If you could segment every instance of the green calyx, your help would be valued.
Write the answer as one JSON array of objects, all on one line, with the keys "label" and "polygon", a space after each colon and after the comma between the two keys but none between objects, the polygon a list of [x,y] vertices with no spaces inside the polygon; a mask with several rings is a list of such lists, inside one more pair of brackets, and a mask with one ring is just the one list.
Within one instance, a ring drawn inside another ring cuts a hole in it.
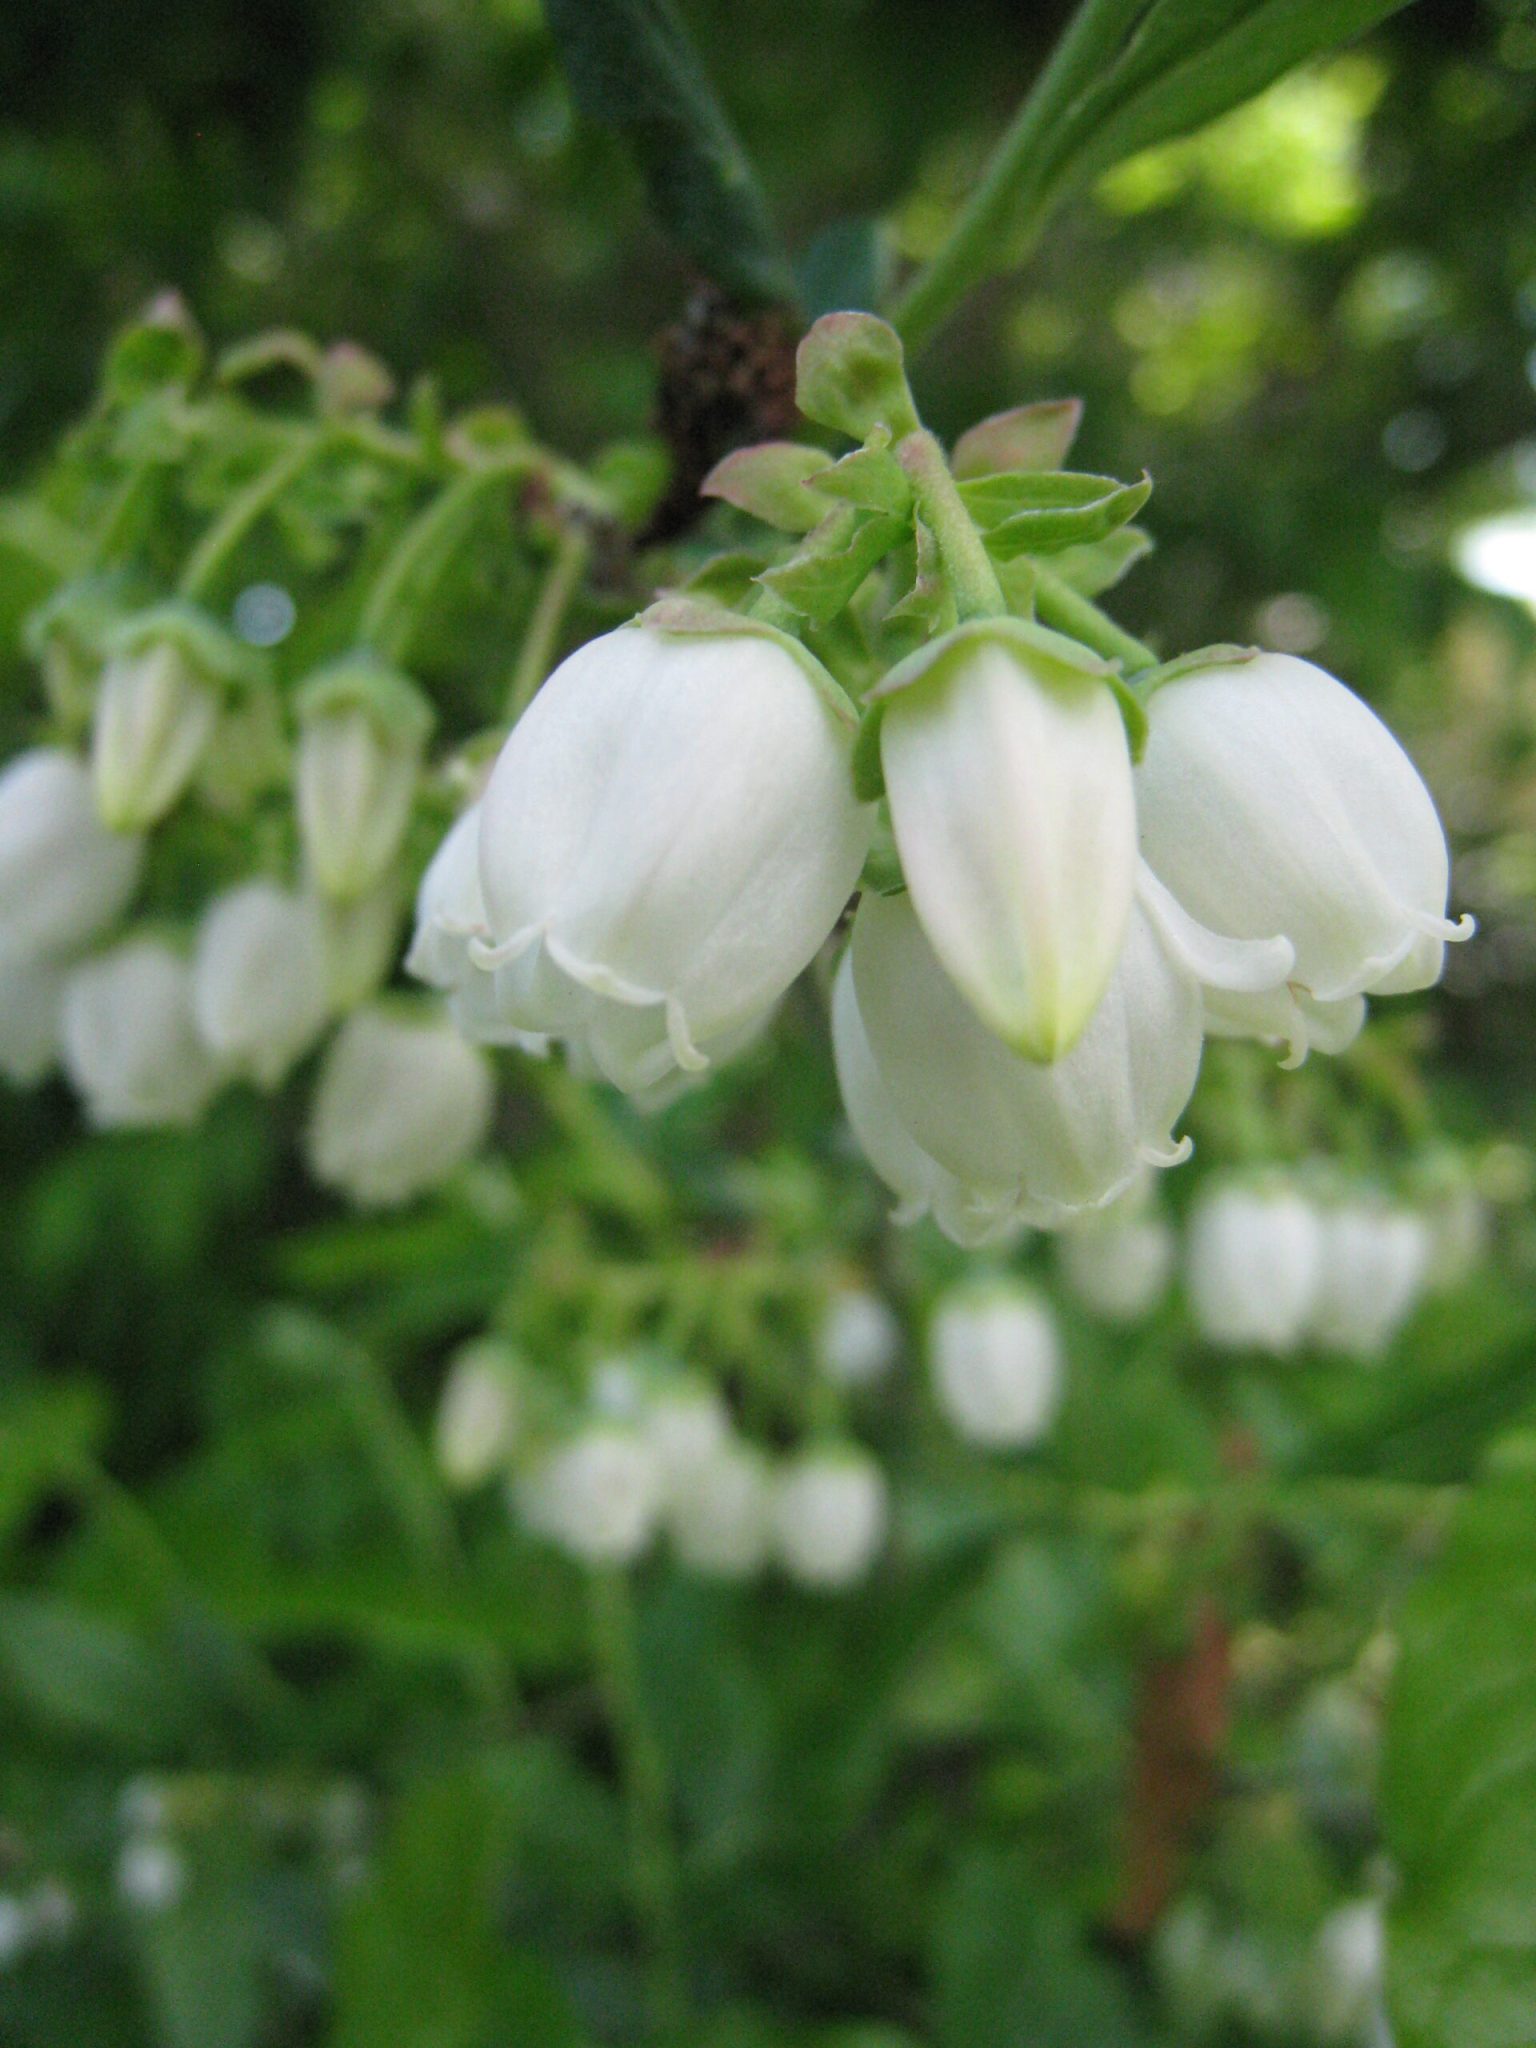
[{"label": "green calyx", "polygon": [[860,720],[855,704],[822,662],[798,639],[761,616],[735,611],[708,599],[674,593],[661,598],[630,621],[628,626],[684,636],[739,637],[744,635],[772,642],[795,660],[838,725],[852,735]]},{"label": "green calyx", "polygon": [[296,694],[295,711],[301,724],[358,711],[365,713],[388,742],[415,749],[423,748],[437,719],[434,709],[418,686],[401,671],[363,650],[331,663],[308,678]]},{"label": "green calyx", "polygon": [[137,655],[168,644],[173,646],[200,680],[224,690],[254,686],[264,678],[267,669],[261,659],[200,608],[182,599],[161,602],[120,620],[104,634],[100,647],[107,658]]}]

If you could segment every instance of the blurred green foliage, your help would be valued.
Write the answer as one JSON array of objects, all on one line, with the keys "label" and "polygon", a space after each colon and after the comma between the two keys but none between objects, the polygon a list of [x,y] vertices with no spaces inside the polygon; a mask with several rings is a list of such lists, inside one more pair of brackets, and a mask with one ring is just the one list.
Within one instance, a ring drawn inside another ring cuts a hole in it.
[{"label": "blurred green foliage", "polygon": [[[918,365],[924,407],[945,431],[1021,397],[1081,393],[1087,468],[1156,478],[1157,551],[1125,585],[1125,623],[1166,648],[1253,637],[1318,656],[1387,708],[1428,770],[1462,851],[1459,895],[1485,922],[1450,985],[1341,1065],[1276,1088],[1250,1048],[1215,1056],[1195,1125],[1203,1152],[1355,1150],[1391,1169],[1446,1130],[1477,1154],[1502,1209],[1498,1268],[1422,1314],[1382,1372],[1231,1364],[1198,1349],[1177,1302],[1129,1338],[1068,1312],[1069,1402],[1043,1454],[992,1465],[938,1435],[915,1370],[851,1410],[899,1480],[896,1554],[857,1600],[716,1588],[658,1569],[636,1575],[632,1645],[674,1817],[693,2048],[1076,2048],[1311,2037],[1180,2012],[1115,1923],[1139,1682],[1216,1587],[1234,1632],[1231,1753],[1192,1852],[1193,1880],[1291,1979],[1318,1911],[1362,1882],[1383,1839],[1373,1776],[1388,1617],[1463,1487],[1532,1412],[1536,1241],[1528,1210],[1536,959],[1536,638],[1527,615],[1459,585],[1445,547],[1463,517],[1535,494],[1536,27],[1500,0],[1427,0],[1193,140],[1132,160],[1055,226],[1023,280],[990,286]],[[64,1887],[73,1924],[0,1974],[0,2040],[19,2048],[467,2048],[643,2039],[651,1989],[631,1910],[621,1760],[594,1676],[582,1576],[513,1528],[498,1497],[452,1503],[425,1452],[444,1358],[509,1302],[520,1341],[554,1375],[601,1338],[601,1293],[691,1263],[708,1277],[692,1341],[772,1433],[790,1435],[824,1397],[807,1358],[815,1310],[839,1271],[872,1274],[900,1305],[913,1357],[933,1294],[962,1262],[936,1239],[892,1237],[878,1193],[847,1152],[807,996],[766,1053],[654,1124],[530,1069],[505,1113],[503,1148],[438,1202],[381,1222],[346,1215],[294,1168],[295,1098],[228,1097],[198,1132],[84,1139],[63,1090],[0,1095],[0,1890],[17,1899]],[[58,7],[14,0],[0,19],[0,64],[24,89],[0,124],[0,445],[15,483],[86,402],[107,335],[155,289],[178,286],[219,341],[278,325],[366,342],[406,381],[430,373],[451,403],[507,398],[578,453],[644,430],[654,401],[656,331],[681,311],[689,277],[643,216],[639,184],[615,142],[574,117],[534,0],[258,0]],[[932,247],[1064,12],[991,0],[735,0],[685,10],[816,300]],[[1517,1441],[1410,1609],[1385,1835],[1406,1875],[1404,2048],[1529,2038],[1530,1907],[1516,1903],[1530,1798],[1501,1809],[1435,1735],[1465,1680],[1509,1685],[1474,1727],[1529,1748],[1529,1469]],[[441,674],[472,644],[486,668],[525,584],[482,561]],[[6,740],[28,733],[38,710],[25,663],[6,654]],[[36,539],[0,534],[10,609],[25,610]],[[1447,2018],[1445,1970],[1475,2005]],[[1487,1984],[1464,1957],[1501,1951]]]}]

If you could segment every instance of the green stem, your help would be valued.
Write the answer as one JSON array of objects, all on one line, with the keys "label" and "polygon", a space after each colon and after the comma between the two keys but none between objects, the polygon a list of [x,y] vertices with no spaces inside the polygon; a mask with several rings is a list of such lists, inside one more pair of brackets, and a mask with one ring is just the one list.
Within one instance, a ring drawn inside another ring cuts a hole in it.
[{"label": "green stem", "polygon": [[963,503],[938,440],[924,428],[903,438],[896,452],[911,484],[917,509],[935,538],[960,619],[1003,616],[1008,612],[1007,602],[981,536]]},{"label": "green stem", "polygon": [[141,513],[152,499],[169,466],[157,456],[137,463],[120,482],[90,543],[90,562],[94,566],[110,563],[122,550]]},{"label": "green stem", "polygon": [[635,1640],[633,1605],[627,1578],[617,1572],[593,1572],[590,1582],[592,1637],[598,1673],[617,1753],[628,1819],[632,1883],[636,1913],[648,1942],[653,2032],[658,2042],[671,2042],[685,2023],[686,2001],[677,1877],[664,1758],[644,1709]]},{"label": "green stem", "polygon": [[513,670],[506,701],[505,722],[509,725],[516,723],[549,673],[568,609],[580,585],[592,552],[591,536],[585,525],[570,519],[561,526],[555,553],[528,621]]},{"label": "green stem", "polygon": [[304,428],[280,455],[235,497],[204,534],[187,561],[178,585],[181,596],[190,600],[203,598],[237,547],[316,457],[334,442],[329,428]]},{"label": "green stem", "polygon": [[1124,631],[1096,605],[1078,593],[1052,571],[1035,562],[1035,611],[1039,620],[1074,639],[1109,660],[1124,663],[1126,675],[1133,675],[1158,664],[1158,656],[1147,646]]},{"label": "green stem", "polygon": [[407,526],[386,559],[366,599],[359,622],[358,641],[390,661],[404,660],[425,590],[450,561],[481,500],[491,489],[504,487],[513,470],[501,464],[464,471],[447,484]]},{"label": "green stem", "polygon": [[996,269],[1003,251],[1012,264],[1038,235],[1062,188],[1046,158],[1056,128],[1079,96],[1105,68],[1147,6],[1147,0],[1085,0],[999,143],[982,176],[938,250],[907,285],[890,316],[908,346],[915,349],[930,339],[969,288]]}]

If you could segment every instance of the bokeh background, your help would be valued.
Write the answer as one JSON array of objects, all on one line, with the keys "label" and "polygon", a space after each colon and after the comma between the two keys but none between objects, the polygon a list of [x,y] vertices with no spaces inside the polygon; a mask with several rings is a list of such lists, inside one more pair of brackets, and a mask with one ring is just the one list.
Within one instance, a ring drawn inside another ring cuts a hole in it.
[{"label": "bokeh background", "polygon": [[[1460,1485],[1533,1409],[1536,1240],[1528,1208],[1536,1050],[1536,631],[1521,597],[1477,587],[1466,533],[1536,499],[1536,22],[1516,0],[1420,0],[1365,41],[1298,74],[1205,134],[1125,164],[1057,222],[1024,273],[982,290],[916,367],[919,397],[941,432],[1023,397],[1081,394],[1083,467],[1154,480],[1155,552],[1114,599],[1125,625],[1166,649],[1251,638],[1322,660],[1384,710],[1431,780],[1457,847],[1456,899],[1483,927],[1434,997],[1398,1007],[1336,1071],[1279,1085],[1249,1048],[1218,1055],[1190,1123],[1211,1164],[1256,1147],[1282,1159],[1346,1152],[1384,1176],[1451,1152],[1492,1219],[1476,1278],[1423,1310],[1379,1371],[1217,1358],[1194,1342],[1177,1300],[1132,1339],[1064,1306],[1073,1378],[1060,1430],[1038,1466],[998,1471],[933,1428],[916,1364],[928,1304],[965,1262],[929,1235],[897,1239],[844,1138],[812,993],[797,996],[770,1052],[654,1123],[547,1078],[510,1097],[495,1153],[439,1200],[385,1220],[353,1218],[303,1178],[282,1108],[236,1093],[193,1133],[88,1138],[62,1085],[0,1101],[0,1895],[58,1886],[66,1928],[0,1960],[0,2041],[18,2048],[453,2048],[639,2040],[645,1976],[629,1920],[615,1737],[591,1678],[578,1575],[514,1530],[497,1500],[451,1505],[423,1453],[446,1355],[517,1288],[552,1359],[590,1342],[592,1272],[647,1257],[747,1275],[713,1325],[711,1370],[799,1383],[829,1274],[870,1276],[899,1304],[906,1375],[856,1410],[899,1488],[897,1562],[846,1602],[702,1587],[658,1567],[637,1582],[639,1678],[672,1789],[700,2014],[687,2039],[720,2048],[1133,2044],[1327,2039],[1271,1986],[1203,2018],[1171,1997],[1144,1941],[1114,1932],[1138,1691],[1220,1577],[1237,1646],[1227,1775],[1179,1846],[1169,1896],[1196,1895],[1284,1980],[1307,1931],[1392,1844],[1375,1783],[1390,1604],[1424,1561],[1411,1492]],[[176,287],[217,344],[275,326],[366,342],[406,384],[430,374],[451,406],[504,398],[576,456],[649,430],[659,336],[693,282],[653,226],[619,145],[575,116],[535,0],[9,0],[0,30],[0,484],[18,491],[90,398],[108,337],[156,291]],[[845,284],[871,218],[890,263],[930,250],[1066,11],[999,0],[697,0],[683,10],[761,174],[812,301]],[[1249,1502],[1239,1539],[1181,1508],[1118,1519],[1099,1497],[1225,1485],[1235,1430],[1295,1471],[1378,1488],[1366,1520],[1334,1519],[1315,1493]],[[37,692],[14,638],[26,582],[10,578],[0,660],[8,747],[36,726]],[[187,1880],[155,1911],[123,1893],[125,1847],[170,1843]],[[753,1294],[753,1257],[791,1277]]]}]

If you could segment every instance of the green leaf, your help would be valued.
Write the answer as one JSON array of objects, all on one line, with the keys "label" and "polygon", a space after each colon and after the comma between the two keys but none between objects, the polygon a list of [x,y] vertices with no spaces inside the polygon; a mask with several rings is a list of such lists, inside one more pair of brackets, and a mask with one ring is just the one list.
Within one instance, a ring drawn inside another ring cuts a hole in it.
[{"label": "green leaf", "polygon": [[669,0],[547,0],[545,15],[579,107],[591,118],[611,126],[623,137],[644,178],[652,211],[684,252],[713,279],[745,302],[794,302],[794,279],[773,230],[752,168]]},{"label": "green leaf", "polygon": [[907,521],[839,508],[810,536],[801,551],[777,567],[764,572],[758,580],[804,616],[816,620],[827,620],[849,603],[870,570],[908,535]]},{"label": "green leaf", "polygon": [[1081,399],[1071,398],[1023,405],[986,417],[961,435],[952,450],[951,469],[958,481],[1013,470],[1040,471],[1058,469],[1068,453],[1080,425],[1083,408]]},{"label": "green leaf", "polygon": [[886,301],[893,264],[890,238],[883,221],[863,215],[834,221],[816,235],[795,263],[802,300],[810,317],[841,310],[874,310]]},{"label": "green leaf", "polygon": [[843,499],[863,509],[905,520],[912,508],[912,490],[906,474],[888,447],[889,436],[881,429],[872,437],[870,444],[847,455],[815,476],[813,490]]},{"label": "green leaf", "polygon": [[0,1462],[0,1544],[5,1541],[59,1482],[98,1452],[108,1424],[107,1406],[98,1389],[88,1383],[53,1383],[16,1391],[0,1405],[0,1442],[5,1450]]},{"label": "green leaf", "polygon": [[839,311],[820,317],[801,340],[797,352],[797,404],[804,417],[863,442],[879,427],[900,439],[920,425],[906,379],[903,344],[892,326],[872,314]]},{"label": "green leaf", "polygon": [[[1063,473],[1056,481],[1077,486],[1076,502],[1064,491],[1056,502],[1026,503],[1018,510],[992,520],[990,505],[980,518],[989,551],[1004,562],[1022,553],[1050,552],[1089,545],[1103,539],[1135,517],[1151,495],[1151,480],[1145,477],[1133,485],[1119,485],[1108,479],[1071,478]],[[977,490],[977,485],[961,486],[962,491]],[[986,479],[986,483],[1003,483],[1003,479]]]},{"label": "green leaf", "polygon": [[1536,1703],[1536,1442],[1528,1436],[1506,1450],[1495,1471],[1464,1501],[1441,1559],[1405,1602],[1399,1625],[1400,1656],[1387,1730],[1383,1798],[1387,1842],[1402,1878],[1392,1913],[1388,1984],[1402,2048],[1444,2048],[1455,2042],[1481,2048],[1526,2048],[1536,1999]]},{"label": "green leaf", "polygon": [[1124,526],[1100,541],[1058,551],[1051,565],[1056,575],[1080,595],[1092,598],[1117,585],[1135,564],[1153,551],[1154,541],[1143,528]]},{"label": "green leaf", "polygon": [[135,1916],[140,1959],[164,2048],[245,2048],[256,2039],[263,2015],[262,1961],[256,1877],[247,1830],[227,1823],[203,1829],[194,1843],[170,1845],[187,1866],[179,1894],[167,1907]]},{"label": "green leaf", "polygon": [[775,441],[735,450],[716,464],[699,486],[701,496],[717,498],[778,529],[797,534],[810,531],[826,516],[827,506],[808,486],[808,480],[831,468],[831,459],[824,450],[796,443]]},{"label": "green leaf", "polygon": [[0,1597],[0,1686],[42,1724],[76,1736],[106,1737],[136,1750],[146,1743],[173,1739],[188,1719],[186,1695],[134,1631],[65,1600],[48,1595],[16,1592]]}]

